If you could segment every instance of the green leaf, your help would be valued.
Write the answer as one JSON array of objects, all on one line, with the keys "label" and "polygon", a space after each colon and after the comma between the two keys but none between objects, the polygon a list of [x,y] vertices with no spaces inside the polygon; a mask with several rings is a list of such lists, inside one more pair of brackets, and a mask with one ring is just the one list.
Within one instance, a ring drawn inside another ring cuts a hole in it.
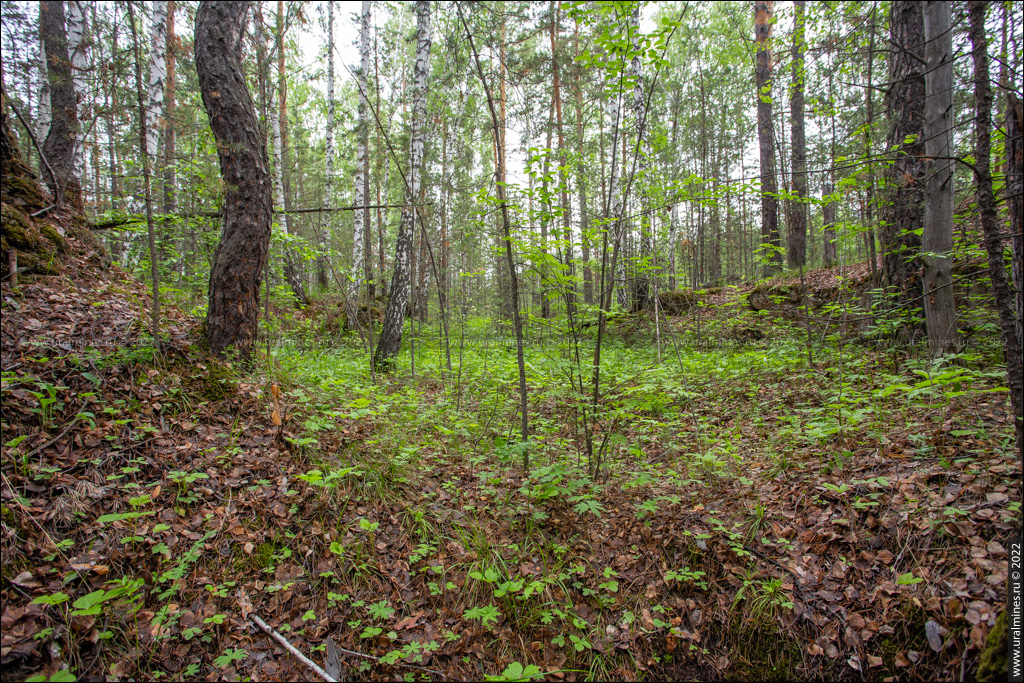
[{"label": "green leaf", "polygon": [[225,668],[235,661],[241,660],[246,658],[249,654],[243,649],[237,649],[227,648],[223,654],[215,659],[213,663],[216,668]]}]

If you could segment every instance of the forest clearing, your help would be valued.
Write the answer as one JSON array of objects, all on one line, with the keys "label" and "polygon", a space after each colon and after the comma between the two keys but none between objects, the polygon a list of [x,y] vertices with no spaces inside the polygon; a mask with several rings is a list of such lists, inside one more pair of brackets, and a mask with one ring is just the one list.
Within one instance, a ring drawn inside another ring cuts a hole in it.
[{"label": "forest clearing", "polygon": [[1022,8],[1013,2],[264,2],[4,2],[2,8],[0,383],[0,659],[4,680],[523,680],[1019,680],[1020,630],[1024,308]]}]

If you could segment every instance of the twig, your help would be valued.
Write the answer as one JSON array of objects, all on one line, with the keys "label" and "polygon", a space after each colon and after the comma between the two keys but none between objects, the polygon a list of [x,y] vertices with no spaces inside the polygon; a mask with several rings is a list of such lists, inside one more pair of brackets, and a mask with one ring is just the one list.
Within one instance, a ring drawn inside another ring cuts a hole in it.
[{"label": "twig", "polygon": [[[304,656],[281,635],[268,625],[259,617],[254,614],[249,614],[250,619],[261,628],[319,675],[326,681],[336,681],[321,668]],[[396,662],[392,665],[416,670],[431,674],[445,680],[450,680],[447,676],[439,671],[400,662]],[[342,653],[376,661],[380,661],[380,657],[370,655],[336,646],[337,650]]]},{"label": "twig", "polygon": [[40,451],[51,446],[64,437],[79,420],[77,417],[67,425],[63,431],[54,438],[37,447],[23,457],[26,461]]},{"label": "twig", "polygon": [[331,676],[323,669],[305,656],[284,637],[268,625],[258,616],[254,614],[249,614],[251,620],[304,664],[318,675],[325,681],[332,683],[336,683],[336,679]]}]

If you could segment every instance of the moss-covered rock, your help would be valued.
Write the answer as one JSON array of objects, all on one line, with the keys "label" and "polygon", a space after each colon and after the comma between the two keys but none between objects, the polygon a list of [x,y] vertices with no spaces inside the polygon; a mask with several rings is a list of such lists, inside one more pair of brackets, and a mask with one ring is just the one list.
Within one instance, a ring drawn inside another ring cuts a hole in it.
[{"label": "moss-covered rock", "polygon": [[63,236],[58,231],[55,227],[48,223],[44,223],[39,229],[40,234],[56,247],[57,251],[63,251],[67,248],[67,243]]},{"label": "moss-covered rock", "polygon": [[9,248],[14,248],[20,251],[33,251],[42,247],[42,240],[38,230],[34,228],[29,219],[23,212],[8,204],[2,204],[0,208],[0,236],[5,253]]},{"label": "moss-covered rock", "polygon": [[659,308],[667,315],[680,315],[688,312],[696,305],[698,298],[692,289],[681,289],[675,291],[659,293],[658,298]]}]

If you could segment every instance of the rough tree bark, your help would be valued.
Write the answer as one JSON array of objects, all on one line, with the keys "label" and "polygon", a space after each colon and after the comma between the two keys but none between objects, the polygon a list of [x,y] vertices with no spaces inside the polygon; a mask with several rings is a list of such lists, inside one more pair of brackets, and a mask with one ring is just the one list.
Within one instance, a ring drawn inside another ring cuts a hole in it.
[{"label": "rough tree bark", "polygon": [[372,363],[379,370],[390,370],[393,366],[393,358],[400,352],[405,314],[409,300],[411,279],[411,254],[415,219],[416,203],[420,195],[421,173],[424,156],[427,88],[431,42],[430,29],[430,4],[428,0],[418,0],[415,7],[417,18],[417,43],[414,76],[411,142],[412,151],[409,175],[409,184],[396,243],[393,275],[391,281],[389,298],[382,329]]},{"label": "rough tree bark", "polygon": [[887,148],[892,160],[886,171],[884,200],[882,207],[879,235],[886,283],[894,295],[896,305],[915,309],[920,290],[916,258],[921,246],[919,233],[924,221],[925,148],[924,127],[925,86],[923,54],[924,42],[924,26],[921,3],[907,0],[894,0],[890,12],[889,90],[886,95],[886,106],[890,124]]},{"label": "rough tree bark", "polygon": [[804,82],[805,74],[803,53],[805,41],[804,0],[795,0],[794,29],[792,52],[791,136],[792,172],[792,189],[796,197],[791,206],[788,239],[787,263],[790,268],[799,268],[805,265],[806,257],[807,222],[807,206],[805,202],[808,192],[804,111]]},{"label": "rough tree bark", "polygon": [[782,262],[779,228],[779,208],[777,195],[776,160],[772,111],[771,55],[772,19],[774,4],[773,0],[759,0],[754,3],[755,15],[755,37],[757,44],[755,75],[757,94],[757,123],[760,157],[761,205],[761,249],[769,252],[761,255],[764,261],[764,275],[768,277],[780,271]]},{"label": "rough tree bark", "polygon": [[951,9],[949,0],[926,3],[924,7],[924,24],[927,43],[925,49],[926,62],[925,144],[928,168],[925,192],[925,207],[921,259],[924,265],[923,278],[923,299],[931,355],[936,356],[959,351],[960,339],[957,327],[952,278],[952,250],[954,191],[954,165],[952,140],[953,118],[953,67]]},{"label": "rough tree bark", "polygon": [[[151,312],[151,330],[155,347],[160,350],[159,318],[160,314],[159,279],[158,257],[153,216],[151,177],[152,164],[151,160],[157,146],[152,141],[147,120],[149,112],[153,109],[153,95],[151,90],[147,97],[144,90],[140,52],[140,42],[137,34],[133,4],[128,4],[129,23],[132,36],[137,100],[140,124],[139,137],[139,150],[142,161],[145,207],[152,293]],[[155,16],[153,32],[163,31],[165,16]],[[162,78],[161,80],[161,97],[162,101]]]},{"label": "rough tree bark", "polygon": [[[279,224],[283,233],[286,237],[291,234],[287,211],[291,210],[290,191],[287,166],[287,82],[285,64],[285,47],[284,42],[285,24],[283,0],[278,0],[277,13],[276,42],[278,65],[278,105],[276,109],[271,105],[273,131],[273,142],[275,161],[275,185],[276,201],[283,211],[279,215]],[[296,307],[304,308],[308,303],[299,266],[290,244],[286,242],[283,249],[284,261],[284,274],[292,292]]]},{"label": "rough tree bark", "polygon": [[[977,185],[977,197],[992,287],[999,315],[1001,335],[1007,364],[1008,381],[1013,412],[1018,453],[1024,449],[1024,363],[1021,355],[1024,348],[1020,334],[1020,312],[1015,310],[1007,275],[991,172],[991,136],[992,96],[989,74],[989,60],[985,22],[989,2],[974,0],[969,3],[970,32],[974,66],[974,82],[976,106],[975,133],[975,177]],[[1016,198],[1010,197],[1010,201],[1021,202],[1019,193]]]},{"label": "rough tree bark", "polygon": [[45,175],[52,194],[57,200],[66,203],[79,212],[83,210],[81,186],[75,159],[76,141],[79,129],[76,99],[69,56],[63,4],[62,0],[43,0],[40,4],[40,27],[46,52],[46,61],[50,94],[50,105],[51,119],[48,133],[43,146],[43,153],[56,179]]},{"label": "rough tree bark", "polygon": [[224,225],[210,277],[206,337],[212,351],[220,355],[233,348],[243,359],[249,359],[256,336],[259,310],[259,287],[267,260],[271,227],[271,193],[269,165],[265,142],[260,130],[253,102],[247,89],[242,67],[242,49],[249,6],[247,1],[203,2],[196,12],[195,57],[202,97],[217,144],[220,167],[226,191],[224,203]]},{"label": "rough tree bark", "polygon": [[[1021,339],[1024,332],[1024,108],[1021,101],[1011,92],[1007,97],[1006,136],[1006,196],[1008,201],[1010,224],[1010,232],[1013,236],[1011,244],[1013,280],[1016,296],[1017,338]],[[1024,351],[1024,342],[1019,345]]]}]

